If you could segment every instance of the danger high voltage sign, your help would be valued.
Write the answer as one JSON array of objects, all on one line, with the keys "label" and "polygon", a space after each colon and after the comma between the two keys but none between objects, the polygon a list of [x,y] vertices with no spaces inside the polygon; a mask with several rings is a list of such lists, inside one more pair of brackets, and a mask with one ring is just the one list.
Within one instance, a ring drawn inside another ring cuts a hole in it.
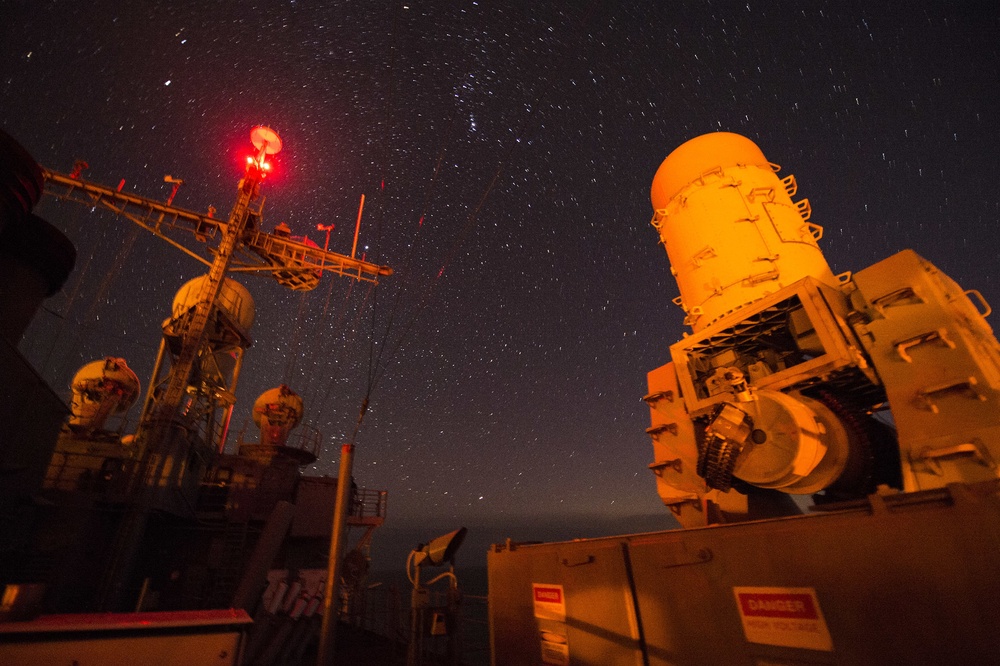
[{"label": "danger high voltage sign", "polygon": [[749,642],[789,647],[828,651],[833,649],[831,637],[821,610],[814,588],[742,587],[733,587],[734,592],[745,635]]}]

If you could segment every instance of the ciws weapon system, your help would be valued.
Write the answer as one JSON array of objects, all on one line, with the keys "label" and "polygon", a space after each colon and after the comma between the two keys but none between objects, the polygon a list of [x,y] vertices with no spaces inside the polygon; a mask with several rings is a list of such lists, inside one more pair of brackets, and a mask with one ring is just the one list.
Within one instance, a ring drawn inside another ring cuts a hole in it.
[{"label": "ciws weapon system", "polygon": [[648,374],[654,460],[652,464],[661,498],[685,527],[797,511],[781,495],[812,495],[820,503],[862,498],[879,490],[911,492],[997,478],[1000,450],[1000,346],[985,318],[991,310],[977,291],[964,289],[909,249],[853,274],[833,275],[819,248],[822,228],[811,222],[809,200],[791,201],[797,188],[793,175],[781,179],[755,143],[736,134],[718,133],[694,138],[671,153],[656,172],[652,187],[653,219],[681,293],[676,300],[693,332],[669,348],[672,361]]},{"label": "ciws weapon system", "polygon": [[669,154],[652,183],[653,224],[667,252],[689,333],[669,347],[671,361],[647,374],[654,473],[659,496],[684,529],[550,544],[497,543],[488,555],[493,664],[803,664],[980,663],[994,660],[1000,621],[995,611],[1000,579],[995,562],[1000,542],[1000,346],[985,318],[991,310],[979,292],[964,289],[910,249],[854,273],[833,274],[819,247],[823,229],[812,221],[808,200],[792,201],[798,187],[747,138],[723,132],[693,138]]}]

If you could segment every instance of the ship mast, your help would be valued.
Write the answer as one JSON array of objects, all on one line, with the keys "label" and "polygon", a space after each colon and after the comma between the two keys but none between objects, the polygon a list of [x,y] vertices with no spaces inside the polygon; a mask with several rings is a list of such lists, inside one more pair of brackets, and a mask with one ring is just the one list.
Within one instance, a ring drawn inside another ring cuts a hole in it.
[{"label": "ship mast", "polygon": [[251,136],[257,152],[254,158],[248,160],[245,177],[240,181],[237,198],[230,215],[206,280],[202,282],[201,292],[193,313],[188,322],[186,334],[181,337],[181,353],[172,365],[165,391],[160,395],[153,394],[144,411],[136,437],[147,451],[157,436],[164,436],[164,429],[156,426],[173,421],[178,415],[181,401],[191,382],[192,370],[204,343],[206,327],[219,295],[221,286],[250,214],[250,204],[260,197],[260,186],[266,174],[267,165],[266,157],[281,151],[281,140],[271,128],[257,127],[252,131]]},{"label": "ship mast", "polygon": [[[164,337],[135,436],[136,456],[129,487],[129,500],[104,577],[101,605],[106,611],[120,608],[144,535],[149,514],[157,510],[184,516],[190,514],[202,476],[216,453],[224,447],[225,429],[218,435],[212,427],[219,404],[226,404],[231,412],[237,369],[229,383],[205,381],[206,368],[220,338],[239,336],[238,328],[222,314],[220,300],[228,272],[268,271],[279,283],[296,291],[314,288],[323,272],[373,282],[392,273],[390,268],[336,253],[290,237],[287,233],[266,233],[259,229],[263,199],[260,190],[270,168],[268,158],[282,150],[279,135],[269,127],[255,127],[250,136],[255,150],[238,185],[237,198],[226,223],[211,216],[172,207],[172,199],[165,204],[108,187],[80,181],[78,171],[68,176],[44,170],[49,193],[62,199],[103,207],[125,217],[210,267],[207,275],[198,282],[195,305],[179,310],[164,326]],[[220,237],[209,261],[177,240],[178,232],[204,243],[211,237]],[[160,379],[163,360],[169,354],[169,371]],[[207,415],[208,428],[199,428],[198,419]]]}]

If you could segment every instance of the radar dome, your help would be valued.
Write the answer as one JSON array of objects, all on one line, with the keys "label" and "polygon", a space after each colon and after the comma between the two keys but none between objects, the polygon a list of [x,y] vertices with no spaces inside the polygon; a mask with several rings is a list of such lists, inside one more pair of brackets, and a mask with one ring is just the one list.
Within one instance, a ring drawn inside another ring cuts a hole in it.
[{"label": "radar dome", "polygon": [[[232,279],[225,278],[221,287],[217,301],[218,307],[224,311],[245,331],[249,330],[253,323],[255,315],[255,304],[249,292],[244,286]],[[182,286],[174,298],[172,308],[172,316],[177,317],[198,303],[208,277],[204,275],[193,279]]]},{"label": "radar dome", "polygon": [[69,424],[76,429],[89,432],[102,429],[108,417],[125,412],[133,405],[139,394],[140,384],[136,375],[121,358],[108,357],[87,364],[78,371],[71,382],[72,396]]},{"label": "radar dome", "polygon": [[255,402],[253,408],[253,421],[260,428],[261,434],[260,445],[286,446],[289,434],[300,422],[304,411],[304,404],[301,397],[285,385],[265,391]]}]

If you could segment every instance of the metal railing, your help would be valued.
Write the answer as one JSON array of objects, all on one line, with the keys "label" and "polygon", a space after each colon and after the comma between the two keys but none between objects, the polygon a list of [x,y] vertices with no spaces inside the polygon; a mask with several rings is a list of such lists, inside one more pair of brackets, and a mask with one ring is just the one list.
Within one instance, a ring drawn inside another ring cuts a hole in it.
[{"label": "metal railing", "polygon": [[354,518],[370,518],[384,519],[386,515],[388,491],[382,490],[374,490],[362,488],[353,490],[351,506],[349,512],[349,517]]},{"label": "metal railing", "polygon": [[[318,458],[321,452],[323,437],[321,432],[316,428],[306,424],[301,424],[289,434],[287,440],[283,446],[288,449],[294,449],[311,454],[314,458]],[[246,446],[251,447],[260,445],[255,441],[247,441],[246,435],[251,421],[247,420],[237,435],[237,451]]]},{"label": "metal railing", "polygon": [[[445,615],[448,604],[446,591],[431,590],[426,616],[427,624],[418,661],[422,664],[460,664],[464,666],[487,666],[490,662],[488,611],[488,597],[462,594],[457,616],[451,619],[445,634],[430,637],[431,620],[435,611]],[[343,620],[352,626],[381,636],[400,647],[401,654],[410,641],[411,619],[410,588],[395,584],[377,584],[360,591]],[[449,633],[458,631],[456,660],[448,658]]]}]

